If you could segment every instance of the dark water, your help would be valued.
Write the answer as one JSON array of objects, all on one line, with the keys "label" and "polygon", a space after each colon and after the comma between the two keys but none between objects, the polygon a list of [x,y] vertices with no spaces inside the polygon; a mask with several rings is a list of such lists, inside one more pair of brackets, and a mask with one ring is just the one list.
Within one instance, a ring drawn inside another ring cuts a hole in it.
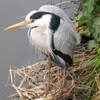
[{"label": "dark water", "polygon": [[[20,21],[22,21],[25,19],[19,19],[20,16],[23,16],[30,12],[32,10],[37,9],[41,6],[45,4],[49,0],[0,0],[0,100],[6,100],[7,96],[11,94],[12,93],[12,89],[9,85],[10,83],[9,74],[9,70],[10,66],[14,66],[20,68],[21,66],[25,66],[30,65],[44,58],[40,55],[39,51],[35,50],[34,46],[32,49],[31,46],[29,45],[29,41],[27,37],[27,30],[29,29],[22,29],[11,31],[3,31],[4,28],[8,26],[16,23]],[[70,6],[70,4],[66,5],[65,3],[62,7],[68,9],[65,9],[65,12],[68,13],[69,17],[70,17],[74,16],[72,14],[76,7],[76,5],[73,1]],[[53,5],[54,3],[58,3],[62,0],[53,0]],[[8,84],[8,86],[4,86],[7,84]]]}]

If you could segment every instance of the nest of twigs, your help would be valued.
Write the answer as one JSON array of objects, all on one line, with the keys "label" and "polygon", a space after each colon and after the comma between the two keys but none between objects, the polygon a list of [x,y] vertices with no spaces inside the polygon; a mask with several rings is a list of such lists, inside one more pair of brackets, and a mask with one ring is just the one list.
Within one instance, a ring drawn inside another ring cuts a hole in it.
[{"label": "nest of twigs", "polygon": [[[88,68],[89,67],[91,63],[90,61],[95,57],[97,53],[96,49],[94,49],[90,52],[87,51],[87,44],[83,44],[85,45],[80,45],[76,48],[74,56],[74,62],[73,66],[69,68],[66,72],[66,88],[65,93],[64,91],[62,95],[60,95],[60,89],[62,81],[63,75],[63,69],[62,69],[53,63],[51,69],[51,74],[50,79],[51,77],[50,84],[50,92],[46,95],[48,96],[42,95],[44,92],[45,91],[48,79],[48,75],[47,60],[46,61],[42,61],[30,66],[19,68],[21,69],[17,69],[13,67],[10,68],[11,84],[15,91],[10,97],[13,98],[18,98],[22,100],[58,100],[60,97],[60,100],[82,100],[86,99],[89,95],[88,96],[88,91],[90,87],[88,83],[86,81],[85,83],[84,77]],[[18,82],[19,80],[19,85],[17,82],[16,84],[16,80]]]}]

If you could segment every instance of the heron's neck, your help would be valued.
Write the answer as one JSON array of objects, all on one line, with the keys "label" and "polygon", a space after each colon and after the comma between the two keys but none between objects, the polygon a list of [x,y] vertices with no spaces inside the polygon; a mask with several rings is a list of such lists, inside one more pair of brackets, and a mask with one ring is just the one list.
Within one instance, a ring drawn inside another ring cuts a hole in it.
[{"label": "heron's neck", "polygon": [[[47,29],[44,31],[43,32],[43,28],[42,28],[38,30],[33,29],[29,29],[28,35],[29,34],[28,36],[31,43],[38,47],[43,53],[48,54],[46,53],[51,53],[52,55],[51,44],[51,39],[52,35],[51,30]],[[41,29],[41,33],[40,31]]]}]

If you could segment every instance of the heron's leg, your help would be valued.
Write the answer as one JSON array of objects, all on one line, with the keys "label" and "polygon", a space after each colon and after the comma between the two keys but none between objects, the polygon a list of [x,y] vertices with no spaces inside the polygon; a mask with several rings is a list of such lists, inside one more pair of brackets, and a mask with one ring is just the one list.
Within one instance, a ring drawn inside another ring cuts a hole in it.
[{"label": "heron's leg", "polygon": [[52,71],[50,71],[52,63],[51,60],[50,56],[48,56],[48,76],[47,89],[47,93],[50,89],[50,72]]},{"label": "heron's leg", "polygon": [[48,54],[48,65],[47,63],[48,67],[48,76],[47,85],[45,90],[43,94],[42,93],[42,97],[43,95],[47,96],[47,95],[50,91],[50,71],[52,63],[51,60],[50,56]]},{"label": "heron's leg", "polygon": [[67,67],[66,69],[66,63],[64,66],[64,70],[63,79],[62,88],[64,88],[66,83],[65,84],[66,80],[66,71]]},{"label": "heron's leg", "polygon": [[65,90],[66,85],[65,81],[66,83],[66,76],[67,64],[65,62],[64,68],[63,79],[61,85],[60,92],[60,96],[59,94],[58,100],[60,100],[61,97]]}]

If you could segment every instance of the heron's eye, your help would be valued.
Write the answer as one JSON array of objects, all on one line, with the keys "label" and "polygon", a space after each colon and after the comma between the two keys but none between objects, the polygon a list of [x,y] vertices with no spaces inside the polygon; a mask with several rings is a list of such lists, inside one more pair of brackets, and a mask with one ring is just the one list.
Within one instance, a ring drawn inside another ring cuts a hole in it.
[{"label": "heron's eye", "polygon": [[34,19],[32,19],[31,22],[32,24],[34,21]]}]

